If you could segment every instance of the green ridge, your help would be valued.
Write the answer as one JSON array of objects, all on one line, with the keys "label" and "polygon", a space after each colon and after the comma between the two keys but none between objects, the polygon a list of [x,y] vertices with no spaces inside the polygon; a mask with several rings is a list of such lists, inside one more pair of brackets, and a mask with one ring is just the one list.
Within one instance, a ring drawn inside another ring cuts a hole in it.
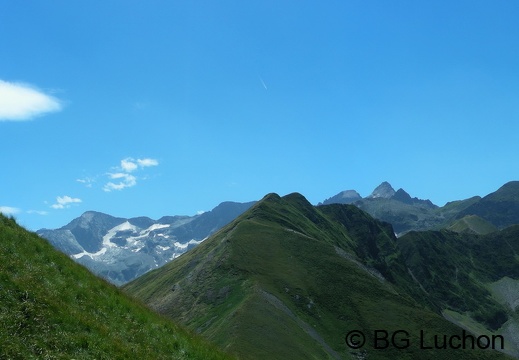
[{"label": "green ridge", "polygon": [[[146,274],[125,286],[124,290],[142,300],[161,313],[183,323],[241,359],[381,359],[499,359],[507,356],[494,351],[466,350],[424,350],[419,348],[420,329],[426,331],[426,341],[431,342],[434,334],[451,335],[461,333],[461,329],[440,316],[441,305],[424,299],[402,259],[403,254],[389,224],[377,221],[354,206],[340,204],[313,207],[299,193],[281,197],[271,193],[248,211],[197,247],[161,268]],[[385,350],[373,349],[373,332],[376,328],[390,331],[407,330],[411,337],[410,346],[405,349],[389,348]],[[343,338],[351,330],[361,330],[367,335],[368,346],[361,350],[348,349]]]},{"label": "green ridge", "polygon": [[467,233],[483,235],[491,233],[499,229],[487,221],[476,215],[468,215],[456,221],[446,229],[460,233]]}]

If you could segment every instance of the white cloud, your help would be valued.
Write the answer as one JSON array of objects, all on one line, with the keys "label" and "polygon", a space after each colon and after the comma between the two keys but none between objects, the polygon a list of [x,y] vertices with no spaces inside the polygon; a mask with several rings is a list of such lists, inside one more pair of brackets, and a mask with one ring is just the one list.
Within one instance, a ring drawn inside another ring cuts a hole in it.
[{"label": "white cloud", "polygon": [[[104,192],[119,191],[137,185],[137,180],[145,180],[147,177],[146,173],[138,177],[133,174],[145,168],[151,167],[159,165],[159,161],[152,158],[143,158],[136,159],[132,157],[126,157],[120,161],[119,166],[115,166],[111,168],[111,171],[104,174],[91,177],[78,178],[76,181],[83,184],[88,187],[92,187],[93,183],[97,182],[99,177],[108,177],[108,179],[102,188]],[[117,181],[110,181],[112,180],[119,180]]]},{"label": "white cloud", "polygon": [[6,206],[0,206],[0,213],[1,213],[5,215],[13,215],[19,213],[21,210],[18,208]]},{"label": "white cloud", "polygon": [[159,162],[155,159],[147,158],[143,159],[137,159],[137,163],[142,167],[145,167],[158,166]]},{"label": "white cloud", "polygon": [[61,209],[68,208],[74,203],[81,203],[82,201],[81,199],[77,198],[73,198],[69,196],[65,196],[61,197],[59,196],[55,199],[57,200],[56,204],[51,205],[52,208],[57,209]]},{"label": "white cloud", "polygon": [[127,172],[131,172],[137,169],[138,167],[138,166],[135,162],[134,163],[132,158],[128,158],[121,160],[121,166],[122,170]]},{"label": "white cloud", "polygon": [[50,112],[60,111],[62,107],[61,101],[43,92],[31,85],[19,83],[6,82],[0,79],[0,121],[18,121],[29,120],[37,116]]},{"label": "white cloud", "polygon": [[140,168],[156,166],[159,164],[158,160],[150,158],[138,159],[136,159],[129,157],[122,160],[121,160],[119,169],[125,172],[132,172]]},{"label": "white cloud", "polygon": [[110,192],[114,190],[122,190],[126,188],[135,186],[137,184],[136,177],[132,175],[125,173],[111,173],[113,174],[108,174],[111,179],[121,179],[121,181],[117,183],[112,182],[108,182],[108,183],[104,185],[103,190],[106,192]]}]

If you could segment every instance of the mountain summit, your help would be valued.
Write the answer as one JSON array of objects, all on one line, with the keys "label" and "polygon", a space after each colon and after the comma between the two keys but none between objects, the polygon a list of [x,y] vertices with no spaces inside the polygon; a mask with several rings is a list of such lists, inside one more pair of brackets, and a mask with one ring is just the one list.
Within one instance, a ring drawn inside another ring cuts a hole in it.
[{"label": "mountain summit", "polygon": [[395,191],[391,185],[386,181],[377,186],[373,191],[367,198],[384,198],[388,199],[394,196],[396,192]]},{"label": "mountain summit", "polygon": [[353,203],[358,200],[361,200],[362,198],[358,192],[354,190],[345,190],[347,191],[343,191],[336,195],[323,201],[323,203],[318,204],[321,205],[326,205],[336,203],[345,204],[349,204]]}]

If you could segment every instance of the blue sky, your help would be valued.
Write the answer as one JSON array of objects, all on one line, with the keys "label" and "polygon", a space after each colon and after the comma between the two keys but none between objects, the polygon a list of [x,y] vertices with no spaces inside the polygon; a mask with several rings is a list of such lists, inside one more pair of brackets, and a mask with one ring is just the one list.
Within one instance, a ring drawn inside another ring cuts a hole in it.
[{"label": "blue sky", "polygon": [[89,209],[123,217],[192,214],[211,209],[223,201],[254,201],[273,191],[282,195],[298,191],[314,204],[343,190],[355,189],[364,197],[383,181],[440,205],[448,201],[491,193],[508,181],[519,179],[518,155],[519,151],[519,3],[515,1],[162,1],[0,1],[0,210],[14,215],[22,225],[32,229],[60,227]]}]

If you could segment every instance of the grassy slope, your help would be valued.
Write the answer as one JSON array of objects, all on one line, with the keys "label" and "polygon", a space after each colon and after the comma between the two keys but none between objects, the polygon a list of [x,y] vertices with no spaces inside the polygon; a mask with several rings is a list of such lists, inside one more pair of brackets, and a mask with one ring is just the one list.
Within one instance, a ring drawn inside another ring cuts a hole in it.
[{"label": "grassy slope", "polygon": [[[196,248],[160,269],[149,273],[125,286],[125,290],[143,300],[164,314],[182,322],[243,359],[304,359],[355,358],[358,352],[349,351],[344,344],[344,336],[348,331],[358,329],[370,334],[376,329],[393,330],[405,329],[412,335],[411,347],[405,350],[390,349],[383,351],[366,348],[369,359],[430,359],[454,357],[458,359],[500,358],[504,355],[492,352],[466,351],[419,351],[417,336],[422,328],[429,334],[449,334],[460,333],[459,329],[436,314],[420,305],[386,281],[370,274],[367,270],[391,276],[391,269],[398,268],[394,257],[396,242],[389,225],[372,220],[368,215],[352,206],[333,205],[314,208],[299,195],[295,194],[281,198],[271,194],[228,226]],[[358,264],[362,263],[375,267],[377,271]],[[407,277],[401,267],[398,276]],[[372,336],[368,334],[368,344],[373,342]]]},{"label": "grassy slope", "polygon": [[513,226],[504,230],[483,236],[456,233],[448,231],[411,232],[398,240],[401,251],[401,260],[412,273],[419,288],[400,281],[402,287],[407,286],[407,292],[419,301],[429,304],[438,311],[456,312],[463,325],[467,328],[475,329],[475,322],[484,327],[486,332],[494,332],[508,336],[506,343],[515,354],[519,356],[519,341],[516,336],[510,335],[506,329],[517,326],[519,317],[517,309],[503,300],[503,286],[498,286],[505,279],[519,279],[519,226]]},{"label": "grassy slope", "polygon": [[44,240],[16,225],[15,221],[0,214],[0,359],[204,359],[224,359],[229,358],[201,339],[179,328],[169,321],[154,313],[113,286],[98,278],[56,250]]},{"label": "grassy slope", "polygon": [[493,232],[499,230],[489,222],[476,215],[467,215],[462,218],[455,221],[446,229],[460,233],[469,233],[474,234],[485,235]]}]

